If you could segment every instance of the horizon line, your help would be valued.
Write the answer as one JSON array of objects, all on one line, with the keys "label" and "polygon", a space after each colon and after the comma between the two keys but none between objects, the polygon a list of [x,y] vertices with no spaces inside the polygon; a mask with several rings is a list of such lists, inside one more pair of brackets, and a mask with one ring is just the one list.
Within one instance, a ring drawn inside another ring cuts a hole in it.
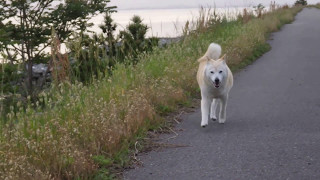
[{"label": "horizon line", "polygon": [[206,8],[234,8],[249,7],[253,7],[251,6],[238,6],[236,5],[232,6],[218,7],[214,7],[207,5],[203,6],[192,6],[176,7],[164,7],[166,6],[160,7],[149,7],[133,8],[118,8],[115,10],[148,10],[165,9],[182,9],[199,8],[203,7]]}]

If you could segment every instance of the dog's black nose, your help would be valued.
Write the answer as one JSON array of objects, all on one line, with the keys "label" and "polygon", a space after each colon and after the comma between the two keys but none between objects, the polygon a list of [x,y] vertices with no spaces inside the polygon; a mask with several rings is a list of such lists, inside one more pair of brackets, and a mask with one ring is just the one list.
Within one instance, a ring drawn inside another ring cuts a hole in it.
[{"label": "dog's black nose", "polygon": [[217,84],[219,83],[219,79],[217,77],[215,80],[216,85]]}]

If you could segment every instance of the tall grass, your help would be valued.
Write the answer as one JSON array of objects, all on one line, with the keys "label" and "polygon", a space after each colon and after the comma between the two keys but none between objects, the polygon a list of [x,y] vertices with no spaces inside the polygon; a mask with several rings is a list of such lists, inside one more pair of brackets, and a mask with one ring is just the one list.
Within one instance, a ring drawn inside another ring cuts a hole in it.
[{"label": "tall grass", "polygon": [[320,9],[320,3],[318,3],[314,5],[308,5],[308,7],[314,7]]},{"label": "tall grass", "polygon": [[[92,174],[98,169],[97,157],[111,158],[127,145],[133,135],[142,130],[146,130],[153,125],[161,122],[160,113],[168,109],[174,109],[177,103],[185,102],[191,96],[198,93],[198,88],[195,77],[198,64],[196,59],[202,56],[211,42],[221,43],[224,53],[228,54],[228,63],[234,71],[267,50],[266,40],[269,33],[278,30],[283,24],[291,22],[296,14],[301,8],[280,9],[265,14],[259,18],[249,18],[241,16],[235,21],[218,20],[212,13],[205,17],[200,17],[196,23],[198,25],[196,30],[185,30],[188,34],[182,42],[172,45],[166,49],[156,49],[150,54],[139,54],[139,63],[135,65],[116,64],[111,76],[94,81],[92,85],[86,86],[80,83],[73,84],[67,83],[54,86],[50,92],[44,93],[40,96],[39,102],[29,105],[26,110],[8,114],[9,122],[2,124],[0,140],[0,179],[71,179],[79,177],[85,179],[92,178]],[[41,104],[46,104],[47,108],[42,108]],[[106,168],[109,163],[105,162]]]}]

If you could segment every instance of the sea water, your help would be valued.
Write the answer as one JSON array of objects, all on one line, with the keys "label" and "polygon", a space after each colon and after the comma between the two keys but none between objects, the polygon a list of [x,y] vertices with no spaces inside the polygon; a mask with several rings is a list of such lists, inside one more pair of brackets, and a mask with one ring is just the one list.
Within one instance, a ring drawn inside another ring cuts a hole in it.
[{"label": "sea water", "polygon": [[[117,25],[117,30],[115,36],[120,30],[124,30],[128,25],[130,23],[130,19],[135,15],[139,16],[143,19],[143,23],[149,27],[147,34],[148,37],[154,36],[157,37],[175,37],[180,36],[185,25],[187,21],[191,22],[196,20],[199,16],[200,8],[191,8],[187,9],[149,9],[127,10],[118,10],[118,12],[112,14],[112,18]],[[206,11],[210,10],[211,12],[215,11],[219,15],[225,15],[230,18],[235,18],[238,14],[243,12],[244,7],[234,7],[232,8],[205,8],[205,12]],[[97,33],[101,33],[99,25],[103,23],[104,15],[100,14],[92,18],[89,22],[95,23],[93,27],[88,29]]]}]

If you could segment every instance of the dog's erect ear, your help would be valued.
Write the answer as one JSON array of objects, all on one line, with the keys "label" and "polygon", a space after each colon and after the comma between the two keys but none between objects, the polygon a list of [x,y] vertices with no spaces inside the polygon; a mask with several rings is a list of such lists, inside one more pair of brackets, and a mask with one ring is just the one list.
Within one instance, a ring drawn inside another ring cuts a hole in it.
[{"label": "dog's erect ear", "polygon": [[208,56],[204,56],[197,60],[199,63],[202,62],[209,61],[210,60]]},{"label": "dog's erect ear", "polygon": [[223,63],[226,63],[226,54],[225,54],[219,59],[222,60]]},{"label": "dog's erect ear", "polygon": [[225,54],[219,59],[224,60],[226,61],[226,54]]}]

